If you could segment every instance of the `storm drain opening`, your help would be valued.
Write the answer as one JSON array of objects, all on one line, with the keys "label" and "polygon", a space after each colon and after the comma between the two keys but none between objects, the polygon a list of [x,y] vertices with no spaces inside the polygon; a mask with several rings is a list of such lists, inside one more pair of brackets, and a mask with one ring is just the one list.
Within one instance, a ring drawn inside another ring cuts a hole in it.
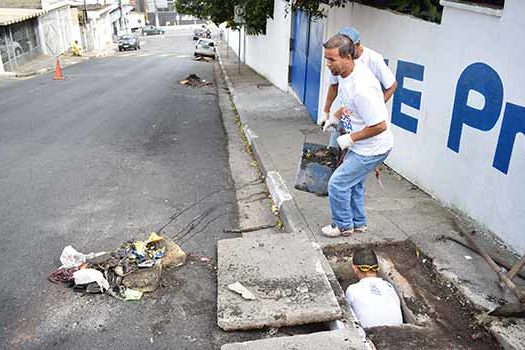
[{"label": "storm drain opening", "polygon": [[476,322],[476,309],[461,293],[458,289],[437,271],[431,258],[427,257],[412,241],[407,241],[384,244],[355,245],[343,244],[325,247],[323,251],[343,291],[347,289],[350,284],[357,283],[358,279],[353,272],[351,266],[353,251],[358,248],[372,248],[378,256],[380,268],[378,275],[392,284],[400,298],[403,316],[404,325],[393,327],[377,327],[365,329],[367,337],[373,342],[377,349],[401,350],[414,349],[467,349],[486,350],[503,349],[494,337]]}]

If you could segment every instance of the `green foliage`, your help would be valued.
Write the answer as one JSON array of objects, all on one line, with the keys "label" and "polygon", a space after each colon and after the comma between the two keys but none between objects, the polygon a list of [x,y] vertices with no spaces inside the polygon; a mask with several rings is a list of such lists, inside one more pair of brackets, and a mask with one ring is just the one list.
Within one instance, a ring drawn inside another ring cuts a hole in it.
[{"label": "green foliage", "polygon": [[266,25],[268,17],[273,19],[274,5],[274,0],[247,0],[243,3],[245,3],[246,14],[245,18],[246,22],[246,27],[247,33],[251,35],[264,34],[266,33]]},{"label": "green foliage", "polygon": [[198,18],[207,18],[209,17],[211,1],[205,1],[183,0],[176,0],[175,6],[178,13],[194,16]]},{"label": "green foliage", "polygon": [[346,2],[350,2],[353,0],[285,0],[287,3],[288,13],[290,8],[294,10],[300,10],[304,12],[310,16],[314,18],[321,18],[325,16],[325,15],[322,9],[320,9],[321,3],[330,7],[345,7]]},{"label": "green foliage", "polygon": [[440,22],[441,18],[442,8],[439,4],[439,0],[287,0],[288,6],[295,10],[301,10],[313,17],[323,17],[324,14],[319,5],[324,4],[330,7],[345,7],[346,4],[356,2],[366,5],[381,8],[389,8],[396,11],[404,13],[408,13],[416,17],[435,22]]},{"label": "green foliage", "polygon": [[[246,29],[248,34],[253,35],[264,34],[266,30],[266,22],[268,18],[273,18],[274,6],[274,0],[176,0],[176,8],[179,13],[192,15],[199,18],[209,19],[216,24],[226,22],[229,27],[238,29],[240,25],[234,22],[234,5],[244,5],[246,10]],[[414,16],[428,21],[441,22],[442,7],[437,0],[285,0],[287,4],[287,14],[292,10],[301,10],[314,18],[325,17],[324,11],[319,8],[321,4],[331,7],[344,7],[348,4],[356,2],[366,5],[381,8],[387,8]],[[496,8],[503,8],[504,0],[469,0],[468,2],[492,6]]]},{"label": "green foliage", "polygon": [[[439,23],[441,20],[442,8],[439,3],[439,0],[392,0],[388,7],[397,11],[410,14],[413,16],[424,19],[430,21]],[[363,3],[367,3],[364,0]]]},{"label": "green foliage", "polygon": [[208,19],[218,25],[225,22],[229,28],[238,29],[241,25],[234,22],[234,6],[241,5],[245,7],[246,32],[251,35],[265,34],[266,30],[266,22],[268,18],[273,18],[274,4],[274,0],[181,0],[176,0],[176,8],[179,13],[191,15],[199,18]]}]

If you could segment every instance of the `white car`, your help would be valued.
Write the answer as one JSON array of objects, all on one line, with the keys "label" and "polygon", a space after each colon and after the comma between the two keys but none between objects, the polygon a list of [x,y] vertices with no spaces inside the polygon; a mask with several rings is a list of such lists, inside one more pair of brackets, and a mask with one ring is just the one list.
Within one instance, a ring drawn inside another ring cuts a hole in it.
[{"label": "white car", "polygon": [[195,57],[202,56],[206,56],[211,57],[216,60],[216,49],[214,41],[210,39],[204,38],[200,38],[197,42],[195,49],[194,54]]}]

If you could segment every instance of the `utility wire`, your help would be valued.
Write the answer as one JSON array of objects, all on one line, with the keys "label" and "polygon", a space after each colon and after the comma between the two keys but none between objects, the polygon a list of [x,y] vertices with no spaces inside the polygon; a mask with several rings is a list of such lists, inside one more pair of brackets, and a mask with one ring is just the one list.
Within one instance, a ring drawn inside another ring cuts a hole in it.
[{"label": "utility wire", "polygon": [[182,244],[186,243],[188,240],[192,238],[196,235],[202,232],[212,223],[222,217],[226,216],[228,214],[227,212],[225,213],[220,214],[206,222],[203,227],[199,230],[187,235],[187,236],[184,237],[179,241],[181,245]]},{"label": "utility wire", "polygon": [[193,208],[210,197],[216,194],[221,192],[233,190],[237,191],[246,187],[255,185],[263,183],[263,179],[256,179],[246,183],[241,186],[237,187],[231,187],[221,188],[206,194],[204,197],[188,206],[180,211],[176,211],[173,215],[172,214],[166,223],[158,228],[155,232],[160,233],[169,225],[176,219],[189,210]]},{"label": "utility wire", "polygon": [[176,233],[173,237],[174,240],[180,240],[189,234],[194,229],[209,215],[214,211],[219,208],[224,206],[233,205],[233,202],[224,202],[226,203],[221,203],[213,205],[203,212],[192,219],[190,221],[182,230]]},{"label": "utility wire", "polygon": [[230,188],[224,188],[213,191],[212,192],[207,194],[201,199],[193,203],[182,210],[174,213],[168,220],[165,224],[155,231],[155,232],[160,233],[169,225],[176,219],[189,210],[193,208],[199,204],[200,203],[208,199],[215,194],[226,191],[234,189],[233,187],[228,187]]}]

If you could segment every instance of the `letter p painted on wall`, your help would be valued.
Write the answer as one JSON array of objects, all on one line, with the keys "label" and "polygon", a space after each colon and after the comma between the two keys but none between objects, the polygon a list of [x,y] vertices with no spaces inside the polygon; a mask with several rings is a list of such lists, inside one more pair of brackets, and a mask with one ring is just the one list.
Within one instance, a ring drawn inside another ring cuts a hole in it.
[{"label": "letter p painted on wall", "polygon": [[[461,74],[456,87],[456,91],[447,146],[447,147],[459,154],[460,143],[463,125],[467,125],[473,128],[483,131],[489,131],[494,127],[500,115],[503,99],[503,85],[499,76],[496,71],[486,64],[478,62],[468,66]],[[483,96],[484,100],[484,105],[482,109],[474,108],[468,105],[469,91],[474,90]]]}]

